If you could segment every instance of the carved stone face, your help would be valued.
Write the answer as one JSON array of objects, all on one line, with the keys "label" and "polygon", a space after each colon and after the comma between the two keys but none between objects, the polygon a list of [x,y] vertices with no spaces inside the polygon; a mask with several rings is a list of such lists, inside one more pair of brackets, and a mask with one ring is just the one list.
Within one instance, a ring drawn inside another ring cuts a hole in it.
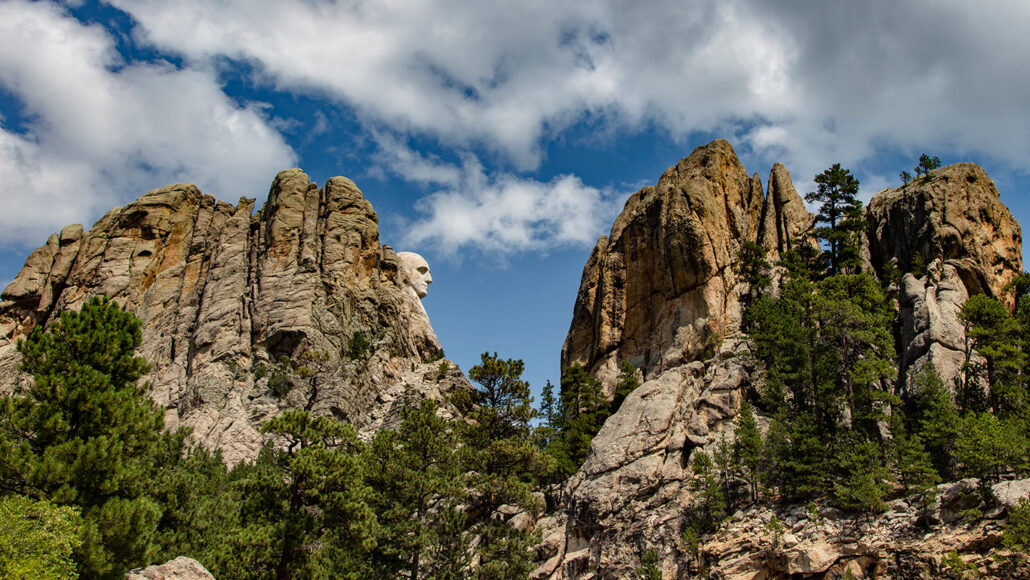
[{"label": "carved stone face", "polygon": [[432,278],[428,264],[424,258],[418,254],[413,252],[401,252],[397,254],[399,263],[399,271],[401,275],[401,281],[409,284],[419,298],[423,298],[427,295],[428,289],[428,285],[432,283]]}]

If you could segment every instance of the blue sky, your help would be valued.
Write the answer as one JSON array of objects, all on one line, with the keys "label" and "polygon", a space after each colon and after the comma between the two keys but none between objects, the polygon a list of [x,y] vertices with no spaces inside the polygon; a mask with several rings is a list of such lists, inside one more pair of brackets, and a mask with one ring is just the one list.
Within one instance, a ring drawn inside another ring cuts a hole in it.
[{"label": "blue sky", "polygon": [[335,174],[353,178],[379,213],[382,242],[426,256],[435,280],[424,303],[447,354],[467,370],[484,350],[524,359],[534,389],[558,378],[558,360],[584,263],[598,235],[605,234],[625,199],[699,145],[721,136],[731,140],[746,167],[766,180],[773,162],[787,164],[800,192],[810,191],[812,176],[839,161],[861,179],[864,198],[889,185],[925,151],[947,162],[974,161],[985,167],[1019,221],[1030,223],[1030,12],[1026,0],[803,1],[772,3],[756,0],[620,2],[482,1],[178,0],[45,1],[1,0],[0,13],[0,283],[11,280],[30,251],[67,223],[91,224],[107,210],[164,184],[186,180],[223,200],[265,196],[276,171],[298,165],[320,184]]}]

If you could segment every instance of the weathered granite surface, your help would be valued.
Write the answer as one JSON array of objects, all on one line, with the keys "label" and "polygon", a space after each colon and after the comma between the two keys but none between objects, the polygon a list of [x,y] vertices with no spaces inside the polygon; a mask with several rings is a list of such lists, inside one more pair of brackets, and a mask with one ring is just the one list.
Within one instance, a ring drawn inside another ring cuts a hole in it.
[{"label": "weathered granite surface", "polygon": [[[681,548],[686,509],[694,498],[688,484],[691,455],[700,447],[710,454],[721,440],[731,438],[739,403],[761,385],[761,371],[749,356],[746,338],[739,333],[741,285],[736,278],[731,264],[744,241],[758,242],[771,262],[810,232],[813,222],[783,165],[774,165],[765,196],[757,176],[750,179],[727,142],[715,140],[665,172],[657,184],[632,195],[608,236],[601,238],[587,262],[562,355],[562,366],[580,363],[612,390],[619,362],[626,361],[641,369],[644,381],[595,436],[585,463],[563,488],[564,506],[538,523],[544,541],[537,547],[537,578],[630,578],[646,549],[657,548],[667,578],[688,578],[699,573],[698,562]],[[1022,270],[1019,226],[1002,204],[991,180],[976,165],[960,164],[939,169],[901,188],[880,192],[868,206],[864,268],[887,278],[892,270],[912,270],[912,252],[922,251],[928,268],[920,278],[905,273],[896,289],[900,304],[902,372],[930,356],[946,380],[959,371],[950,357],[964,336],[957,309],[971,293],[984,292],[1003,298],[1003,286]],[[764,542],[759,526],[773,511],[756,509],[733,518],[746,523],[723,529],[706,549],[707,567],[717,578],[775,578],[792,574],[841,575],[846,568],[859,577],[912,577],[886,563],[895,528],[892,514],[869,530],[869,544],[840,543],[812,526],[789,548]],[[997,538],[998,521],[992,519],[966,537],[961,530],[937,527],[905,548],[921,566],[939,570],[940,557],[927,559],[936,547],[952,546],[980,565],[973,552]],[[913,509],[898,507],[897,521],[914,522]]]},{"label": "weathered granite surface", "polygon": [[264,207],[254,214],[254,199],[241,199],[236,206],[215,200],[192,185],[176,184],[151,191],[125,207],[112,209],[87,232],[71,225],[32,253],[18,276],[3,292],[0,307],[0,380],[8,390],[24,378],[15,371],[19,357],[14,343],[37,326],[49,324],[62,310],[79,308],[91,295],[108,295],[143,320],[143,343],[140,354],[154,366],[148,376],[152,397],[166,408],[166,426],[189,425],[200,443],[221,449],[230,463],[255,455],[263,440],[256,427],[286,407],[302,407],[370,429],[393,422],[395,403],[411,396],[440,398],[443,391],[468,385],[461,372],[440,373],[437,358],[443,353],[419,297],[427,281],[421,278],[416,291],[408,277],[398,276],[398,254],[380,243],[376,212],[351,180],[333,177],[320,189],[298,168],[277,174]]}]

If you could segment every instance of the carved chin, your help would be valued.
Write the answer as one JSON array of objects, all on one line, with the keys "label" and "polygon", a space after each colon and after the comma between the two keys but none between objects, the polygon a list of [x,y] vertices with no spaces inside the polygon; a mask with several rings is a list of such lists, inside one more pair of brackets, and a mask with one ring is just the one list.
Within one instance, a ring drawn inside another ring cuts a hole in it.
[{"label": "carved chin", "polygon": [[427,293],[427,288],[425,288],[413,287],[414,290],[416,294],[420,299],[426,297]]}]

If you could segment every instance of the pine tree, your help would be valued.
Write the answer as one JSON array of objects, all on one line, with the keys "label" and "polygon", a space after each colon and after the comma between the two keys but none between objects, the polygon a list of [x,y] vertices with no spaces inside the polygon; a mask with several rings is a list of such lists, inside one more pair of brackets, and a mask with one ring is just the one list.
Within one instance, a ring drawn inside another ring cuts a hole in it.
[{"label": "pine tree", "polygon": [[28,390],[0,398],[0,485],[4,490],[80,508],[83,520],[83,542],[74,553],[80,573],[89,577],[116,577],[133,567],[148,563],[158,550],[154,539],[163,508],[146,493],[157,455],[166,444],[163,428],[163,413],[145,394],[145,387],[138,384],[148,365],[133,353],[142,340],[140,321],[106,298],[94,298],[85,303],[80,312],[65,311],[47,332],[38,327],[18,347],[22,355],[21,369],[34,377]]},{"label": "pine tree", "polygon": [[262,431],[276,436],[277,444],[267,444],[254,462],[237,465],[233,474],[243,501],[241,516],[243,527],[231,540],[249,572],[248,577],[285,579],[299,577],[365,578],[369,574],[368,555],[375,543],[378,525],[370,505],[371,491],[365,483],[359,444],[353,429],[328,417],[315,417],[302,409],[293,409],[263,423]]},{"label": "pine tree", "polygon": [[534,484],[548,478],[555,468],[553,459],[533,444],[531,422],[537,413],[532,409],[529,384],[520,378],[525,364],[520,360],[502,359],[495,354],[483,353],[480,364],[469,369],[469,377],[479,385],[473,392],[459,392],[453,400],[470,421],[462,424],[461,466],[469,475],[466,481],[469,491],[467,510],[471,532],[480,537],[476,550],[482,563],[475,573],[478,578],[522,578],[532,570],[530,555],[531,533],[514,529],[498,516],[501,505],[513,506],[534,514],[544,508],[533,494]]},{"label": "pine tree", "polygon": [[747,292],[741,296],[742,301],[745,308],[752,304],[757,297],[766,291],[771,283],[770,269],[771,265],[765,258],[766,250],[756,243],[751,241],[745,241],[738,252],[734,268],[737,275],[747,286]]},{"label": "pine tree", "polygon": [[610,413],[610,406],[604,396],[601,383],[590,375],[579,365],[574,365],[564,370],[561,383],[561,394],[563,413],[562,438],[568,458],[568,475],[572,474],[584,461],[589,451],[590,443]]},{"label": "pine tree", "polygon": [[1002,474],[1012,469],[1021,469],[1026,465],[1028,449],[1026,436],[1023,430],[1022,422],[1014,418],[1002,420],[988,412],[979,413],[967,412],[961,420],[955,445],[955,456],[965,475],[982,478],[988,481],[997,482]]},{"label": "pine tree", "polygon": [[662,572],[660,564],[660,557],[656,549],[650,549],[645,552],[641,559],[641,566],[636,569],[636,576],[638,580],[662,580]]},{"label": "pine tree", "polygon": [[930,156],[926,154],[922,154],[919,159],[919,163],[915,169],[917,177],[922,173],[923,175],[928,176],[929,172],[940,167],[941,166],[941,162],[939,158],[935,156]]},{"label": "pine tree", "polygon": [[872,436],[876,431],[878,422],[885,418],[881,403],[893,399],[881,386],[895,376],[893,361],[895,354],[892,327],[894,313],[878,282],[868,274],[848,274],[829,277],[818,284],[816,315],[819,326],[819,341],[834,367],[831,371],[837,376],[838,391],[845,396],[845,404],[852,425],[865,429]]},{"label": "pine tree", "polygon": [[1020,374],[1026,363],[1026,356],[1021,348],[1019,325],[1000,301],[978,293],[965,301],[959,315],[964,324],[966,334],[963,395],[975,409],[977,405],[976,386],[977,369],[971,358],[974,350],[984,357],[983,377],[987,383],[990,408],[995,414],[1012,413],[1027,406],[1025,389],[1020,385]]},{"label": "pine tree", "polygon": [[834,467],[837,475],[834,479],[833,494],[836,502],[843,508],[864,513],[873,513],[882,511],[886,506],[884,499],[890,489],[891,479],[882,450],[876,443],[867,439],[863,433],[849,432],[841,435],[836,442],[833,460]]},{"label": "pine tree", "polygon": [[[403,422],[395,431],[385,430],[379,432],[367,450],[365,463],[369,472],[367,480],[373,490],[373,503],[381,528],[375,559],[377,573],[390,577],[404,576],[413,580],[438,576],[442,571],[454,565],[453,556],[465,553],[470,539],[464,529],[453,529],[454,516],[465,496],[462,468],[457,459],[458,445],[457,426],[437,415],[438,403],[427,399],[416,408],[407,408],[402,411]],[[465,549],[440,550],[445,544],[456,541]]]},{"label": "pine tree", "polygon": [[942,480],[949,480],[955,475],[954,444],[957,437],[960,421],[955,405],[950,396],[933,363],[928,361],[913,377],[914,407],[912,431],[920,436],[931,459],[932,464]]},{"label": "pine tree", "polygon": [[934,466],[930,455],[925,448],[921,437],[916,433],[909,433],[901,409],[895,409],[891,419],[891,431],[892,437],[889,442],[889,448],[892,470],[903,487],[905,493],[920,492],[939,482],[940,478]]},{"label": "pine tree", "polygon": [[860,263],[855,235],[863,226],[862,215],[862,204],[857,198],[860,183],[849,171],[837,163],[814,178],[818,191],[805,194],[806,202],[816,202],[821,204],[815,221],[826,226],[816,228],[815,235],[829,245],[827,252],[829,271],[831,275],[852,269]]},{"label": "pine tree", "polygon": [[150,485],[150,495],[162,506],[162,514],[158,525],[155,542],[161,547],[156,561],[168,561],[185,554],[203,563],[217,578],[241,578],[245,576],[241,563],[226,539],[234,536],[241,526],[240,517],[241,500],[230,480],[229,472],[219,451],[211,452],[200,446],[188,446],[184,437],[168,438],[168,444],[158,456],[154,465],[155,474]]},{"label": "pine tree", "polygon": [[690,489],[696,493],[691,503],[691,511],[693,515],[688,525],[698,532],[707,533],[715,530],[718,525],[728,515],[727,511],[729,506],[724,490],[723,482],[716,464],[708,454],[702,449],[697,449],[692,453],[691,466],[692,478],[690,482]]},{"label": "pine tree", "polygon": [[763,454],[763,440],[751,408],[750,404],[745,401],[741,405],[736,421],[733,448],[735,463],[739,466],[742,476],[748,484],[750,492],[750,500],[755,503],[758,499],[758,486]]},{"label": "pine tree", "polygon": [[[614,415],[621,406],[626,397],[641,385],[637,377],[637,370],[632,364],[627,361],[623,361],[619,366],[619,372],[613,399],[610,406],[610,415]],[[601,428],[599,424],[598,430]]]}]

